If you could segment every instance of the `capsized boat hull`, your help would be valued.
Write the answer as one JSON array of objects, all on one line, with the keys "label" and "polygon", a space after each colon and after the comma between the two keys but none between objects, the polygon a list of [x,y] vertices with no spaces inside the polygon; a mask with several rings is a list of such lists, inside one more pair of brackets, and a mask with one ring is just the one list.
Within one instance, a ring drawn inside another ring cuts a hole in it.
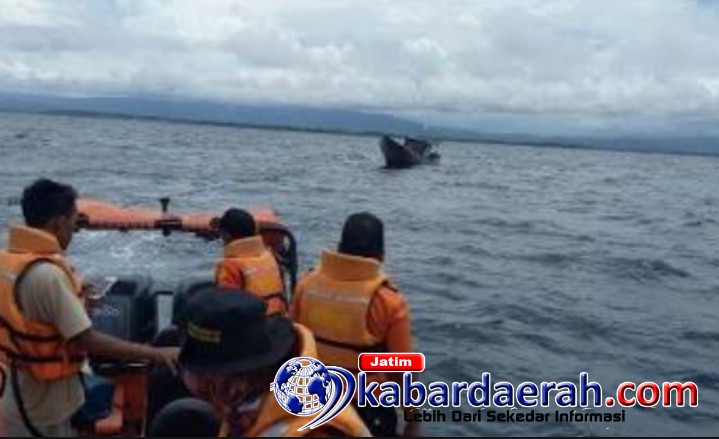
[{"label": "capsized boat hull", "polygon": [[426,141],[414,139],[406,139],[404,144],[399,142],[388,136],[383,136],[380,140],[380,147],[385,159],[386,168],[408,168],[416,165],[432,163],[437,163],[441,156],[436,152],[432,150],[432,144]]}]

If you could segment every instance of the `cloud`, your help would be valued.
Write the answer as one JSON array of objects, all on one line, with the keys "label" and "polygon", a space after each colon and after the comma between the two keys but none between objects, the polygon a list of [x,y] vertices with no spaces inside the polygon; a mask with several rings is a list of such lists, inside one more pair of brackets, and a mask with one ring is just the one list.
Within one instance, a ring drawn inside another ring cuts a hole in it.
[{"label": "cloud", "polygon": [[477,113],[540,114],[596,116],[696,114],[719,114],[719,10],[708,3],[685,0],[371,0],[246,1],[242,0],[96,0],[92,1],[48,0],[0,0],[0,90],[109,95],[164,94],[231,101],[354,106],[403,112],[419,109],[447,113]]}]

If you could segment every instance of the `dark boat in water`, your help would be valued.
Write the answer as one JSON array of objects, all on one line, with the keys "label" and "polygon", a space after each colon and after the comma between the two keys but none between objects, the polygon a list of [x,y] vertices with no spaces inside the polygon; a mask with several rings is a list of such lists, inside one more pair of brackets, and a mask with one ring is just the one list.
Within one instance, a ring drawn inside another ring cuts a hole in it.
[{"label": "dark boat in water", "polygon": [[440,158],[440,154],[434,150],[434,144],[426,140],[406,137],[403,144],[388,136],[383,136],[380,141],[380,148],[385,158],[387,168],[406,168],[421,164],[434,163],[438,163]]}]

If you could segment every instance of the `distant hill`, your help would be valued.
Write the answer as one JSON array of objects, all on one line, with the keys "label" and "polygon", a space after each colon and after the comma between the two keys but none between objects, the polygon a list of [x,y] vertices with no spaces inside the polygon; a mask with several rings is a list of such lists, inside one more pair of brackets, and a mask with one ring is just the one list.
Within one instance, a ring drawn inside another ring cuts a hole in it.
[{"label": "distant hill", "polygon": [[182,100],[159,98],[131,98],[127,97],[111,98],[84,98],[6,94],[0,94],[0,109],[8,111],[60,114],[117,115],[132,117],[145,117],[162,119],[262,127],[270,127],[357,133],[394,133],[400,135],[419,135],[424,132],[421,124],[391,115],[370,113],[346,109],[329,109],[294,106],[262,105],[240,105],[191,100]]},{"label": "distant hill", "polygon": [[390,114],[344,108],[321,108],[286,105],[248,105],[159,97],[66,97],[0,93],[0,111],[8,111],[53,114],[71,114],[93,116],[115,116],[145,118],[202,123],[235,125],[251,127],[346,133],[369,135],[392,134],[400,136],[417,136],[442,140],[469,141],[515,145],[548,146],[692,154],[719,155],[719,136],[639,136],[623,135],[614,137],[606,135],[602,137],[577,135],[555,136],[520,133],[493,132],[491,126],[460,128],[432,125],[428,128],[416,121]]}]

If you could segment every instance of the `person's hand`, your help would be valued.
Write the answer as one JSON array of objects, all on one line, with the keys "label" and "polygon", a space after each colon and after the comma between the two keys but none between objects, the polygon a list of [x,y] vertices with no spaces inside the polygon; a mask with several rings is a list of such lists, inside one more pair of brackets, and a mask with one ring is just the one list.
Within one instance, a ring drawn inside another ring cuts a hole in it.
[{"label": "person's hand", "polygon": [[173,375],[177,375],[178,371],[178,360],[180,352],[180,348],[174,347],[165,347],[161,348],[154,348],[156,355],[155,362],[164,364],[170,370]]},{"label": "person's hand", "polygon": [[98,306],[101,300],[99,288],[95,284],[91,283],[83,283],[81,291],[82,296],[85,300],[86,305],[88,308],[92,308]]},{"label": "person's hand", "polygon": [[100,292],[96,285],[93,283],[84,282],[82,285],[82,289],[81,290],[83,295],[88,296],[95,296],[99,295]]}]

